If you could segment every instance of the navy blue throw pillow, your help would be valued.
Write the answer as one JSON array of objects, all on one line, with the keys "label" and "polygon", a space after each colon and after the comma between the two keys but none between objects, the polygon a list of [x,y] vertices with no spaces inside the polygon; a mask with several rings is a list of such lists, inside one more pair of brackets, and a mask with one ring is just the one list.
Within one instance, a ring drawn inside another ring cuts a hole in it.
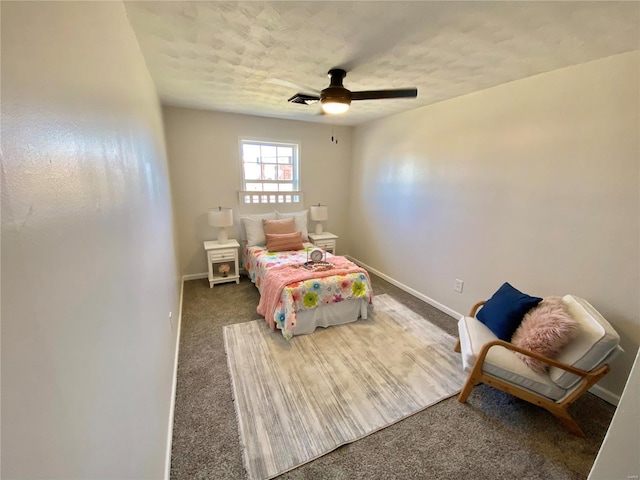
[{"label": "navy blue throw pillow", "polygon": [[498,338],[509,342],[515,331],[520,324],[525,314],[532,308],[538,305],[543,298],[533,297],[521,292],[506,282],[505,282],[482,307],[477,313],[476,318],[490,329]]}]

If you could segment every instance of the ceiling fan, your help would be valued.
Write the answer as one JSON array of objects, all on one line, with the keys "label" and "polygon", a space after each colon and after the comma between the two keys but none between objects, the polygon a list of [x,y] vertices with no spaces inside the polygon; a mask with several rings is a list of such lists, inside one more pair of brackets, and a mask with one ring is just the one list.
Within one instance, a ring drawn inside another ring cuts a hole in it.
[{"label": "ceiling fan", "polygon": [[330,78],[330,85],[321,91],[319,96],[302,93],[298,93],[288,99],[288,102],[308,105],[321,102],[322,108],[325,113],[332,114],[338,114],[346,112],[353,100],[367,100],[397,98],[417,98],[417,88],[376,90],[352,92],[343,86],[343,80],[346,76],[346,70],[334,68],[329,70],[328,74]]}]

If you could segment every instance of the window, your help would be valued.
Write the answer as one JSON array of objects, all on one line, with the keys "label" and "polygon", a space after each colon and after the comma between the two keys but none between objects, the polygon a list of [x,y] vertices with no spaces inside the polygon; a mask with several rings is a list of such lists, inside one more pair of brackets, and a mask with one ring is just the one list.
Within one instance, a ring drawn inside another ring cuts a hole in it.
[{"label": "window", "polygon": [[243,188],[246,193],[261,192],[297,192],[299,187],[298,168],[298,143],[287,143],[241,140],[242,169],[243,177]]},{"label": "window", "polygon": [[239,192],[240,203],[249,204],[303,204],[302,192],[299,191],[299,172],[298,168],[299,152],[299,143],[291,143],[248,140],[242,139],[240,145],[242,162],[243,190]]}]

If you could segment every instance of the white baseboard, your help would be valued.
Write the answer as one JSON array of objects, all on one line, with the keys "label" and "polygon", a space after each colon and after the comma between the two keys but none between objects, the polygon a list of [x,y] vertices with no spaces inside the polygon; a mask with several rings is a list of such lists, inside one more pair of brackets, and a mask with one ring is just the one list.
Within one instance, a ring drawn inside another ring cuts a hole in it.
[{"label": "white baseboard", "polygon": [[[350,256],[347,256],[350,260],[394,285],[406,292],[420,299],[441,311],[457,319],[463,315],[454,310],[409,287],[368,265]],[[589,391],[591,393],[611,404],[617,406],[620,400],[620,396],[615,394],[608,390],[598,385],[594,385]]]},{"label": "white baseboard", "polygon": [[[165,469],[164,480],[170,480],[170,475],[171,460],[173,427],[175,410],[175,404],[177,385],[177,374],[179,351],[181,327],[184,283],[184,276],[181,283],[178,318],[173,373],[172,389],[171,396],[169,418],[168,426],[166,455],[165,464]],[[205,274],[206,277],[209,274]]]},{"label": "white baseboard", "polygon": [[204,273],[200,273],[183,275],[182,278],[182,282],[186,281],[193,280],[197,279],[208,278],[208,273],[206,272]]},{"label": "white baseboard", "polygon": [[595,385],[589,389],[589,392],[611,404],[615,406],[618,406],[620,400],[620,396],[615,394],[612,392],[598,385]]},{"label": "white baseboard", "polygon": [[401,283],[385,274],[362,262],[350,256],[347,256],[350,260],[387,281],[406,292],[427,303],[458,320],[463,315],[454,310],[421,293],[406,285]]}]

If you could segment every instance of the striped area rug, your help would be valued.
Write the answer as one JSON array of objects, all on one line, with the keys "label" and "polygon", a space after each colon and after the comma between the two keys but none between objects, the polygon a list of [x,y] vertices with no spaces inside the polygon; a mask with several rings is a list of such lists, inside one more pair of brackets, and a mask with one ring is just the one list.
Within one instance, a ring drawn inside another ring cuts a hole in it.
[{"label": "striped area rug", "polygon": [[374,307],[367,319],[344,325],[318,329],[312,334],[299,336],[287,341],[278,333],[272,332],[263,320],[224,326],[224,338],[245,465],[249,479],[268,479],[315,459],[347,443],[355,441],[403,419],[459,392],[466,377],[461,368],[459,355],[453,352],[455,339],[387,295],[375,296]]}]

